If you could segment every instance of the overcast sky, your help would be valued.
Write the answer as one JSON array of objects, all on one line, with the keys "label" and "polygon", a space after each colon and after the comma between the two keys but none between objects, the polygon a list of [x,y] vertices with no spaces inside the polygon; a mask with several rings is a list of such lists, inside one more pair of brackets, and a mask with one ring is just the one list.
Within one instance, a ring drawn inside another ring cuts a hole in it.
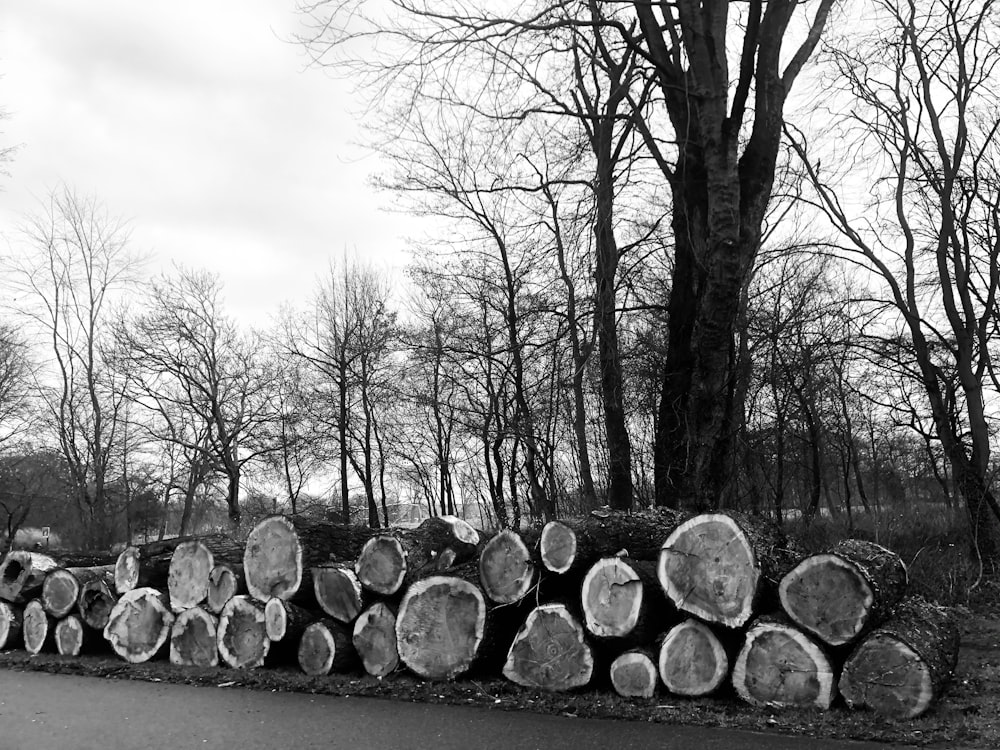
[{"label": "overcast sky", "polygon": [[355,145],[360,138],[350,85],[308,65],[302,50],[288,41],[300,24],[292,0],[87,0],[19,0],[0,3],[0,105],[9,115],[0,125],[0,145],[20,146],[7,177],[0,178],[0,252],[7,252],[23,213],[37,208],[39,199],[62,182],[102,200],[111,213],[131,220],[135,249],[153,255],[152,271],[175,262],[217,271],[223,278],[230,310],[241,320],[262,324],[281,302],[307,296],[330,257],[349,249],[395,267],[405,263],[405,237],[421,231],[415,221],[379,210],[392,200],[368,186],[369,176],[381,168],[376,159]]}]

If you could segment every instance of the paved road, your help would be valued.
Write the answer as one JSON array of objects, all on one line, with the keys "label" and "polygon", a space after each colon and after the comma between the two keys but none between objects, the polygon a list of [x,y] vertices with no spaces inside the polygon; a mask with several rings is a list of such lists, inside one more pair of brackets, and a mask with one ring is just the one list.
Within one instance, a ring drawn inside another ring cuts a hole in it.
[{"label": "paved road", "polygon": [[569,718],[477,708],[406,703],[387,700],[260,692],[234,688],[212,688],[0,670],[0,750],[187,750],[191,748],[226,748],[236,750],[305,750],[309,748],[367,750],[406,748],[441,750],[622,750],[655,748],[663,750],[886,750],[886,745],[791,737],[732,730]]}]

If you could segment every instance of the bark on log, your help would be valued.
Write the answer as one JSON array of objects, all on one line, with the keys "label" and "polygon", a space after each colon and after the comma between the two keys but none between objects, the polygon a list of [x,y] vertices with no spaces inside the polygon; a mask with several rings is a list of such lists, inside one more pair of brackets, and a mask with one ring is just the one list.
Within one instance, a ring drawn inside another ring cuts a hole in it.
[{"label": "bark on log", "polygon": [[595,562],[584,577],[581,589],[581,600],[584,624],[588,632],[600,639],[626,639],[631,643],[648,642],[668,624],[668,610],[666,601],[655,579],[655,563],[608,556]]},{"label": "bark on log", "polygon": [[112,592],[110,580],[111,576],[97,578],[87,581],[82,585],[78,600],[78,610],[81,619],[86,626],[98,632],[103,631],[119,598]]},{"label": "bark on log", "polygon": [[657,575],[664,591],[678,609],[710,622],[734,628],[741,627],[751,619],[762,596],[776,586],[781,577],[791,566],[786,541],[777,528],[766,522],[735,514],[710,513],[695,516],[682,523],[666,538],[659,556]]},{"label": "bark on log", "polygon": [[479,654],[485,631],[487,607],[484,595],[478,587],[468,581],[450,575],[428,577],[415,583],[407,590],[397,615],[396,628],[397,646],[400,658],[409,669],[421,677],[433,680],[449,680],[467,671]]},{"label": "bark on log", "polygon": [[722,685],[729,673],[729,660],[725,649],[719,639],[709,626],[694,619],[688,619],[671,628],[661,643],[658,656],[658,669],[660,678],[670,693],[686,696],[703,696],[711,694]]},{"label": "bark on log", "polygon": [[20,647],[23,643],[22,637],[22,627],[23,609],[17,605],[6,602],[0,601],[0,649],[8,649]]},{"label": "bark on log", "polygon": [[47,612],[57,619],[65,617],[78,605],[84,584],[94,581],[113,582],[114,566],[101,566],[86,568],[57,568],[50,571],[46,576],[43,584],[40,598]]},{"label": "bark on log", "polygon": [[209,574],[215,566],[214,554],[201,540],[193,539],[179,544],[172,553],[168,577],[168,589],[172,611],[177,613],[203,603],[208,596],[209,584]]},{"label": "bark on log", "polygon": [[316,601],[320,608],[333,619],[345,624],[351,624],[362,610],[363,604],[362,586],[354,570],[350,567],[340,564],[332,564],[312,568],[313,589]]},{"label": "bark on log", "polygon": [[219,654],[225,664],[235,668],[254,668],[262,666],[269,653],[271,641],[267,636],[263,604],[245,595],[239,595],[232,598],[225,606],[220,614],[217,631],[217,639]]},{"label": "bark on log", "polygon": [[732,681],[738,696],[752,705],[772,707],[815,707],[827,710],[836,694],[835,678],[830,661],[819,645],[790,622],[778,619],[762,618],[750,628],[733,668]]},{"label": "bark on log", "polygon": [[397,669],[399,665],[399,657],[396,638],[396,615],[392,608],[384,602],[377,602],[362,612],[354,623],[352,641],[364,668],[367,673],[379,678],[384,677]]},{"label": "bark on log", "polygon": [[37,654],[43,651],[50,651],[54,650],[55,619],[47,613],[39,599],[33,599],[25,605],[22,622],[22,634],[26,651],[31,654]]},{"label": "bark on log", "polygon": [[342,624],[329,620],[322,620],[310,624],[303,633],[299,643],[298,654],[299,665],[305,674],[312,676],[326,675],[332,671],[345,672],[354,668],[358,662],[358,655],[352,642],[350,631]]},{"label": "bark on log", "polygon": [[867,707],[887,716],[911,718],[921,715],[938,700],[953,676],[959,649],[959,632],[954,616],[947,610],[916,598],[902,602],[890,619],[863,639],[847,660],[840,678],[839,687],[848,705],[853,708]]},{"label": "bark on log", "polygon": [[96,652],[107,646],[100,633],[85,625],[78,615],[71,614],[55,623],[54,640],[59,654],[69,656],[78,656],[82,654]]},{"label": "bark on log", "polygon": [[40,595],[45,576],[49,571],[59,567],[59,563],[47,555],[20,550],[16,550],[7,553],[0,565],[0,600],[18,603],[23,603]]},{"label": "bark on log", "polygon": [[150,543],[137,547],[128,547],[120,553],[115,564],[115,588],[119,595],[138,587],[166,588],[169,572],[174,550],[180,545],[192,541],[199,541],[211,550],[217,563],[240,564],[244,545],[226,534],[217,533],[195,536],[176,537]]},{"label": "bark on log", "polygon": [[483,547],[479,557],[479,574],[484,593],[493,602],[499,604],[514,604],[521,601],[533,587],[535,580],[535,568],[530,550],[516,531],[505,529],[493,536]]},{"label": "bark on log", "polygon": [[169,638],[174,620],[166,595],[155,589],[141,586],[121,596],[114,606],[104,629],[104,636],[118,656],[131,663],[141,663],[156,657],[163,649]]},{"label": "bark on log", "polygon": [[850,644],[887,617],[904,596],[907,584],[907,573],[903,563],[897,554],[873,542],[850,539],[841,542],[827,552],[807,557],[781,579],[778,595],[785,613],[801,627],[828,645],[839,646]]},{"label": "bark on log", "polygon": [[618,694],[624,697],[634,697],[649,698],[653,696],[656,690],[658,674],[656,665],[651,655],[643,650],[629,650],[618,656],[612,663],[610,669],[610,674],[613,687]]},{"label": "bark on log", "polygon": [[506,678],[522,686],[557,691],[563,691],[585,686],[590,682],[593,674],[594,662],[592,651],[585,638],[583,627],[564,604],[545,604],[537,607],[530,612],[511,645],[503,672]]},{"label": "bark on log", "polygon": [[204,607],[211,614],[218,615],[233,596],[246,593],[246,585],[242,565],[223,564],[216,564],[209,573],[208,582],[208,590]]},{"label": "bark on log", "polygon": [[219,657],[217,631],[218,619],[202,607],[198,606],[183,611],[176,618],[171,629],[169,659],[172,664],[183,666],[214,667],[218,665]]}]

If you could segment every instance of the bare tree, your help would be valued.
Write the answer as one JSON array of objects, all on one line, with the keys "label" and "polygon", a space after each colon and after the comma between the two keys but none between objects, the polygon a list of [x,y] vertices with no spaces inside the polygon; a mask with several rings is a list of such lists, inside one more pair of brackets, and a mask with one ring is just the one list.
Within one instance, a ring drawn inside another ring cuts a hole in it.
[{"label": "bare tree", "polygon": [[23,433],[31,421],[29,411],[34,375],[29,358],[27,345],[11,323],[0,323],[0,453],[15,438]]}]

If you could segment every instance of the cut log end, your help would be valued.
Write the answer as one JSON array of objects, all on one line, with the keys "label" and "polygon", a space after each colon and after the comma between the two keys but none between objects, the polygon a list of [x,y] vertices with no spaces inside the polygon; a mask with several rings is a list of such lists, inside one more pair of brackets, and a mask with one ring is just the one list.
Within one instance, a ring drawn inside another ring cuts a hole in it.
[{"label": "cut log end", "polygon": [[217,640],[220,657],[229,666],[236,668],[254,668],[262,666],[268,654],[271,642],[267,635],[263,606],[249,597],[241,595],[232,598],[225,606],[220,616],[217,631]]},{"label": "cut log end", "polygon": [[378,594],[389,596],[396,593],[402,586],[407,570],[407,556],[400,541],[392,535],[380,534],[369,539],[361,550],[355,565],[355,572],[362,586]]},{"label": "cut log end", "polygon": [[732,679],[734,687],[741,698],[752,705],[772,707],[815,707],[828,710],[835,694],[833,669],[825,654],[807,635],[790,625],[764,622],[750,628],[733,669]]},{"label": "cut log end", "polygon": [[53,639],[55,622],[45,610],[40,600],[34,599],[27,603],[23,611],[22,630],[25,649],[29,654],[37,654],[49,647]]},{"label": "cut log end", "polygon": [[714,513],[696,516],[677,527],[665,541],[660,553],[657,574],[664,591],[677,608],[707,621],[731,627],[741,627],[751,619],[761,569],[745,532],[734,519],[724,514]]},{"label": "cut log end", "polygon": [[628,636],[636,626],[642,609],[644,593],[642,581],[634,569],[623,559],[613,557],[600,559],[590,568],[584,578],[582,586],[582,602],[585,626],[594,636],[611,638]]},{"label": "cut log end", "polygon": [[522,686],[557,691],[569,690],[585,686],[591,681],[594,664],[592,651],[586,641],[583,628],[565,606],[560,604],[548,604],[537,607],[530,612],[511,645],[503,671],[504,677]]},{"label": "cut log end", "polygon": [[76,605],[81,588],[79,580],[67,569],[59,568],[50,572],[45,578],[42,589],[41,600],[47,612],[55,618],[62,618],[69,614]]},{"label": "cut log end", "polygon": [[347,567],[336,565],[313,568],[312,573],[315,598],[321,609],[332,618],[345,624],[352,623],[362,610],[363,602],[362,586],[355,572]]},{"label": "cut log end", "polygon": [[484,592],[489,599],[498,604],[511,604],[521,601],[531,589],[534,582],[535,568],[531,560],[531,554],[518,533],[505,528],[489,540],[482,550],[479,561],[479,573]]},{"label": "cut log end", "polygon": [[114,575],[114,583],[116,592],[120,596],[136,588],[138,584],[140,572],[140,552],[137,547],[131,546],[124,549],[118,556],[115,564]]},{"label": "cut log end", "polygon": [[357,663],[357,654],[351,640],[351,635],[342,624],[327,620],[313,623],[306,627],[302,634],[298,649],[298,660],[300,667],[305,674],[312,676],[326,675],[332,671],[343,672],[352,669]]},{"label": "cut log end", "polygon": [[396,617],[391,608],[383,602],[377,602],[362,613],[354,623],[352,640],[366,672],[376,677],[384,677],[397,669],[399,665],[399,657],[396,638]]},{"label": "cut log end", "polygon": [[80,590],[78,606],[81,619],[86,626],[101,632],[107,624],[117,600],[106,580],[102,579],[96,579],[85,582]]},{"label": "cut log end", "polygon": [[22,628],[22,609],[15,605],[0,600],[0,649],[8,649],[17,647],[22,644],[21,636]]},{"label": "cut log end", "polygon": [[177,616],[172,626],[170,640],[170,662],[175,665],[205,667],[214,667],[218,665],[217,619],[201,607],[192,607]]},{"label": "cut log end", "polygon": [[274,597],[288,600],[297,592],[302,582],[303,572],[303,554],[298,535],[291,520],[283,516],[270,516],[258,522],[253,528],[247,538],[244,555],[244,570],[248,592],[254,598],[261,601]]},{"label": "cut log end", "polygon": [[576,533],[564,523],[557,521],[549,521],[542,529],[539,545],[539,553],[543,566],[549,571],[556,574],[562,574],[568,572],[573,565],[577,552],[577,542]]},{"label": "cut log end", "polygon": [[692,619],[688,619],[672,628],[662,641],[658,658],[658,669],[660,677],[669,692],[677,695],[690,696],[703,696],[711,694],[723,684],[729,672],[729,664],[726,652],[717,636],[707,625]]},{"label": "cut log end", "polygon": [[649,698],[654,695],[657,683],[657,668],[650,656],[642,651],[628,651],[617,657],[612,663],[610,669],[610,674],[613,687],[618,694],[624,697],[634,697]]},{"label": "cut log end", "polygon": [[80,619],[74,615],[69,615],[57,623],[55,627],[55,641],[58,654],[72,656],[77,656],[82,652],[84,641],[84,628]]},{"label": "cut log end", "polygon": [[163,594],[155,589],[141,586],[125,594],[115,603],[104,630],[104,637],[120,657],[131,663],[145,662],[157,655],[169,638],[174,619]]},{"label": "cut log end", "polygon": [[241,574],[237,573],[230,565],[220,564],[214,566],[208,575],[208,587],[205,602],[205,608],[212,614],[219,614],[231,598],[241,593],[241,585],[242,581]]},{"label": "cut log end", "polygon": [[205,544],[197,540],[190,540],[180,544],[174,549],[171,559],[168,576],[168,588],[171,607],[175,613],[198,605],[205,601],[209,587],[209,575],[215,565],[213,554]]}]

